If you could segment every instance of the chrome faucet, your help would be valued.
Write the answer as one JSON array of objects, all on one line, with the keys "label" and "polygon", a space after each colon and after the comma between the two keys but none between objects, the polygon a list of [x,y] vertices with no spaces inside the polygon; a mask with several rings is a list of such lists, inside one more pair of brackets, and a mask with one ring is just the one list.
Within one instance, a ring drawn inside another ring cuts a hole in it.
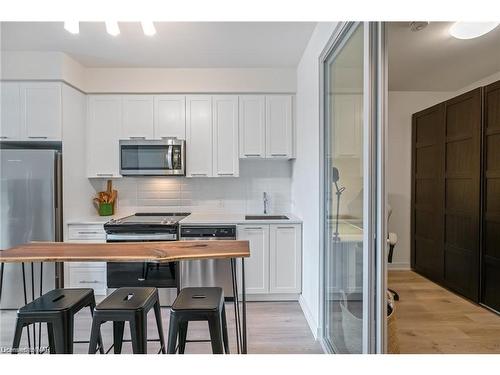
[{"label": "chrome faucet", "polygon": [[269,201],[267,192],[264,192],[263,195],[264,212],[264,214],[268,214],[268,205]]}]

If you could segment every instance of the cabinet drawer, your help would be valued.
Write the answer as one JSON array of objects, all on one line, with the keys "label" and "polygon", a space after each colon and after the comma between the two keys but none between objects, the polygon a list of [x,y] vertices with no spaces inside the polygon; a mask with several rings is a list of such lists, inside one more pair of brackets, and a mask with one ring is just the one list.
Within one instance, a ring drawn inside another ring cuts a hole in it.
[{"label": "cabinet drawer", "polygon": [[105,241],[105,232],[102,224],[90,224],[86,225],[80,224],[69,224],[68,229],[68,240],[97,240]]},{"label": "cabinet drawer", "polygon": [[70,286],[73,288],[91,288],[95,290],[95,294],[101,295],[106,293],[106,268],[92,269],[70,267]]},{"label": "cabinet drawer", "polygon": [[106,268],[106,262],[67,262],[70,266],[71,269],[98,269],[105,270]]}]

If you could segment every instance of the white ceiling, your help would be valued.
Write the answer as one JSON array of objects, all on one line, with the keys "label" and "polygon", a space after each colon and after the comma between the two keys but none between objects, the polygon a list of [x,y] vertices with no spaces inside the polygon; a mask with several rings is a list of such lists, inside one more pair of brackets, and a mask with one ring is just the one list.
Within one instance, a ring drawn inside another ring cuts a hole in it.
[{"label": "white ceiling", "polygon": [[296,67],[309,40],[316,23],[306,22],[154,22],[158,33],[152,37],[144,36],[140,23],[119,22],[121,34],[115,37],[108,35],[103,22],[81,22],[79,35],[72,35],[64,29],[62,22],[1,22],[1,50],[59,51],[65,52],[87,67],[155,67],[178,68],[261,68]]},{"label": "white ceiling", "polygon": [[389,51],[389,89],[407,91],[453,91],[458,90],[480,79],[500,71],[500,26],[484,36],[475,39],[465,40],[455,39],[449,35],[448,30],[453,22],[432,22],[423,30],[416,32],[411,32],[408,22],[396,22],[389,25],[388,39]]}]

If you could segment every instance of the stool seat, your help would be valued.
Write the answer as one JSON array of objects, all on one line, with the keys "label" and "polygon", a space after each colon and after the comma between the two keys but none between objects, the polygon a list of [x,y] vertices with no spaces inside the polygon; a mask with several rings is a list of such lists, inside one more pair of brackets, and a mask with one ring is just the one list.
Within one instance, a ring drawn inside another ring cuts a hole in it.
[{"label": "stool seat", "polygon": [[96,308],[97,311],[108,310],[125,310],[125,311],[146,309],[149,306],[153,305],[157,298],[157,289],[153,287],[128,287],[124,288],[119,288],[101,302]]},{"label": "stool seat", "polygon": [[62,312],[66,310],[72,310],[77,311],[81,309],[91,297],[93,300],[93,289],[82,288],[80,289],[55,289],[50,291],[19,309],[18,314],[26,316],[31,314],[36,315],[45,312]]},{"label": "stool seat", "polygon": [[186,287],[188,288],[183,288],[172,305],[171,308],[172,311],[186,311],[184,310],[196,311],[200,310],[207,311],[217,311],[221,309],[224,302],[223,292],[222,288],[216,287],[205,288],[203,287]]}]

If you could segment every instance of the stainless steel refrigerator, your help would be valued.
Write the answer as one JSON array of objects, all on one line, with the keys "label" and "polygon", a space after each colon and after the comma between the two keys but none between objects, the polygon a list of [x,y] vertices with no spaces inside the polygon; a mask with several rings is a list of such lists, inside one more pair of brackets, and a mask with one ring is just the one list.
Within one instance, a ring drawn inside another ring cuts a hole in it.
[{"label": "stainless steel refrigerator", "polygon": [[[37,149],[0,149],[1,170],[0,193],[0,249],[6,249],[24,243],[32,241],[60,241],[62,237],[61,160],[61,154],[57,150]],[[40,263],[24,263],[24,268],[26,292],[23,284],[23,264],[5,263],[4,267],[0,305],[1,309],[16,309],[40,295],[40,279],[43,287],[42,292],[53,289],[55,285],[55,267],[53,263],[44,263],[42,268]]]}]

